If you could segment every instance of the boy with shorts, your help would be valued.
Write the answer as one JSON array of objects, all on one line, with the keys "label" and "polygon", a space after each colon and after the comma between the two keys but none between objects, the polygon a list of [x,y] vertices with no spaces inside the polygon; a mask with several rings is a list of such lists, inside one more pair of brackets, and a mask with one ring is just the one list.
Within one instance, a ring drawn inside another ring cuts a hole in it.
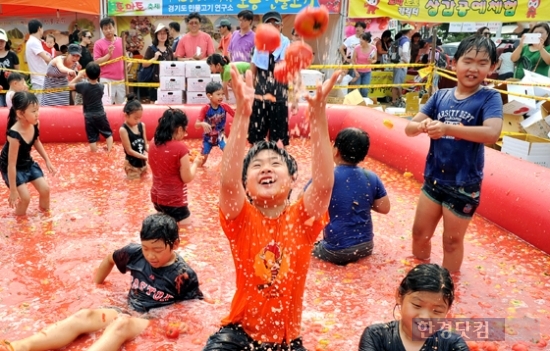
[{"label": "boy with shorts", "polygon": [[236,270],[236,290],[229,315],[222,320],[222,328],[208,339],[204,351],[224,350],[228,351],[305,350],[300,336],[303,297],[311,250],[319,233],[328,221],[327,209],[333,184],[333,163],[325,109],[327,97],[338,76],[338,72],[322,86],[318,85],[316,95],[312,97],[308,96],[312,152],[312,183],[298,200],[291,204],[289,198],[293,182],[297,177],[297,165],[293,158],[273,141],[260,141],[251,148],[245,156],[247,145],[246,135],[254,99],[254,86],[251,72],[246,72],[246,85],[237,69],[232,66],[232,79],[237,105],[230,138],[222,157],[219,211],[221,226],[230,243]]},{"label": "boy with shorts", "polygon": [[228,115],[232,118],[234,114],[233,109],[227,104],[223,103],[223,99],[224,93],[222,83],[211,81],[206,87],[206,94],[210,101],[210,103],[204,106],[201,110],[195,124],[195,128],[203,128],[204,132],[203,139],[203,144],[201,153],[204,158],[201,167],[205,164],[209,154],[214,146],[218,146],[223,151],[226,145],[225,136],[225,128]]},{"label": "boy with shorts", "polygon": [[431,238],[439,221],[443,216],[443,266],[452,272],[459,271],[463,260],[464,252],[464,237],[468,226],[479,204],[484,162],[484,143],[495,143],[499,138],[502,126],[503,108],[500,95],[497,91],[482,87],[483,80],[494,70],[497,59],[496,46],[490,39],[480,36],[471,36],[461,42],[453,59],[453,65],[458,80],[456,88],[438,90],[422,109],[407,125],[405,131],[408,136],[415,136],[426,132],[430,138],[430,145],[424,173],[425,182],[422,188],[414,220],[412,250],[415,257],[422,260],[429,260],[431,252]]},{"label": "boy with shorts", "polygon": [[11,72],[7,79],[8,85],[9,85],[9,89],[6,94],[6,105],[9,110],[12,106],[12,101],[13,95],[17,92],[28,91],[28,87],[26,83],[23,75],[17,72]]},{"label": "boy with shorts", "polygon": [[[95,273],[94,280],[95,284],[102,284],[115,265],[121,273],[131,272],[132,282],[128,297],[128,302],[132,310],[143,313],[152,309],[170,305],[180,301],[203,298],[196,273],[176,251],[180,243],[177,224],[174,219],[166,215],[157,213],[150,215],[144,220],[140,234],[141,244],[130,244],[106,256]],[[88,350],[98,351],[117,350],[127,341],[136,337],[153,324],[149,319],[131,316],[116,307],[106,307],[98,309],[87,309],[81,310],[63,320],[49,326],[40,332],[24,339],[11,342],[0,340],[0,351],[42,351],[60,349],[70,344],[81,335],[106,329]]]},{"label": "boy with shorts", "polygon": [[[83,111],[85,119],[85,128],[91,151],[96,153],[97,149],[97,143],[100,134],[106,139],[107,149],[110,153],[113,143],[112,131],[103,106],[102,99],[104,92],[104,85],[99,83],[99,79],[101,71],[99,64],[95,62],[90,62],[86,67],[85,71],[80,71],[78,75],[69,84],[69,88],[82,95],[83,105]],[[88,77],[88,81],[80,82],[84,77]]]}]

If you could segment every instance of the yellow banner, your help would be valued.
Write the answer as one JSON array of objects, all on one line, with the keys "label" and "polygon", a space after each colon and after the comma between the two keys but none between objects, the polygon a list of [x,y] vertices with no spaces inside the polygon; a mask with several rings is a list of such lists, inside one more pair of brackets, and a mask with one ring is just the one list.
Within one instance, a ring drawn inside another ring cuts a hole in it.
[{"label": "yellow banner", "polygon": [[[392,84],[393,80],[393,71],[383,71],[373,70],[371,76],[371,85],[381,85]],[[375,88],[369,88],[369,97],[373,97],[380,98],[392,95],[392,87],[379,87]],[[412,75],[407,75],[405,83],[415,83],[414,80],[415,77]]]},{"label": "yellow banner", "polygon": [[349,6],[348,17],[353,18],[368,18],[387,17],[398,20],[410,22],[433,23],[466,22],[485,22],[489,21],[506,22],[548,21],[548,15],[543,15],[550,13],[550,1],[536,0],[350,0]]}]

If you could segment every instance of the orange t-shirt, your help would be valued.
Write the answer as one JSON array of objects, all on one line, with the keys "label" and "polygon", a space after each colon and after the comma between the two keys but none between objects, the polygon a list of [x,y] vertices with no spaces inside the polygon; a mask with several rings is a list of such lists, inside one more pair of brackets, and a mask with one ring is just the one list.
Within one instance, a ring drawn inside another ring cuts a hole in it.
[{"label": "orange t-shirt", "polygon": [[221,38],[218,48],[218,49],[222,51],[222,55],[225,56],[229,55],[228,54],[228,49],[231,39],[232,36],[231,33],[230,33]]},{"label": "orange t-shirt", "polygon": [[302,198],[286,208],[279,217],[274,219],[266,218],[260,211],[247,201],[239,215],[234,220],[227,220],[220,209],[220,219],[222,228],[229,240],[236,269],[236,290],[229,315],[222,320],[222,324],[240,324],[246,333],[256,341],[274,343],[290,342],[300,336],[303,296],[313,245],[321,231],[328,222],[328,212],[319,219],[308,216]]},{"label": "orange t-shirt", "polygon": [[175,55],[179,58],[191,58],[195,56],[197,52],[197,47],[200,47],[200,59],[203,59],[213,54],[214,52],[214,44],[212,38],[206,32],[199,31],[199,33],[194,36],[188,33],[181,37],[179,41],[177,46]]}]

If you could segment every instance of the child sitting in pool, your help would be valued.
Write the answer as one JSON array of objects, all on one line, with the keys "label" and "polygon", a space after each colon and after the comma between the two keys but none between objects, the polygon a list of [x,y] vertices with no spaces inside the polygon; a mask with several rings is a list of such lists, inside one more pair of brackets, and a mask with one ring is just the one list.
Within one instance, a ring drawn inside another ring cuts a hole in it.
[{"label": "child sitting in pool", "polygon": [[145,154],[148,150],[145,124],[141,120],[143,112],[143,107],[135,95],[131,93],[127,97],[127,101],[123,109],[125,121],[119,130],[119,133],[126,157],[125,158],[124,169],[128,179],[139,179],[145,172],[147,168],[147,162],[148,158]]},{"label": "child sitting in pool", "polygon": [[226,145],[225,134],[226,124],[228,117],[232,117],[234,113],[233,109],[228,105],[223,102],[223,93],[221,84],[217,82],[209,82],[206,88],[206,94],[210,101],[210,103],[204,106],[201,110],[195,124],[195,128],[203,128],[204,131],[202,151],[201,153],[204,158],[201,166],[203,166],[207,159],[209,154],[214,146],[218,146],[223,151]]},{"label": "child sitting in pool", "polygon": [[3,179],[10,190],[8,202],[10,207],[15,208],[15,214],[19,216],[25,215],[30,203],[30,194],[26,183],[31,183],[39,193],[39,205],[41,210],[48,211],[50,207],[50,188],[39,165],[32,158],[30,153],[33,145],[44,160],[50,173],[55,174],[56,170],[53,166],[39,138],[39,123],[38,116],[39,106],[37,97],[33,94],[26,91],[14,93],[12,100],[12,106],[9,111],[7,127],[7,139],[0,154],[0,170]]},{"label": "child sitting in pool", "polygon": [[[131,272],[132,282],[128,297],[130,308],[138,312],[146,312],[152,309],[170,305],[180,301],[203,298],[196,273],[176,251],[180,243],[177,224],[172,218],[163,214],[154,214],[148,216],[143,222],[140,234],[141,244],[130,244],[106,256],[95,273],[94,282],[101,285],[115,265],[121,273]],[[117,308],[84,309],[65,319],[47,327],[42,331],[27,338],[11,342],[0,340],[0,351],[40,351],[60,349],[68,345],[81,335],[105,329],[102,335],[88,350],[99,351],[117,350],[127,341],[136,337],[152,324],[150,320],[127,315]]]},{"label": "child sitting in pool", "polygon": [[305,351],[301,338],[301,317],[303,297],[311,250],[318,235],[328,220],[327,211],[333,184],[333,165],[326,113],[326,98],[337,78],[337,74],[327,83],[318,87],[314,97],[308,96],[312,152],[312,183],[298,201],[292,204],[288,201],[293,182],[297,177],[297,165],[284,148],[278,146],[275,141],[258,141],[245,155],[247,147],[247,133],[254,97],[254,89],[251,72],[246,72],[246,85],[237,69],[234,65],[231,72],[237,106],[231,134],[222,157],[219,214],[222,229],[229,240],[236,268],[236,290],[229,315],[222,320],[222,328],[209,338],[203,351],[280,350]]},{"label": "child sitting in pool", "polygon": [[362,334],[359,346],[359,351],[403,351],[420,350],[465,351],[470,350],[462,337],[447,331],[439,330],[423,339],[419,325],[423,322],[428,323],[427,319],[445,318],[454,300],[454,284],[448,270],[436,264],[420,264],[409,271],[398,288],[396,294],[396,307],[400,308],[401,319],[385,323],[375,324],[366,328]]},{"label": "child sitting in pool", "polygon": [[181,225],[190,224],[190,212],[188,208],[187,189],[187,183],[191,182],[195,176],[197,169],[202,163],[203,158],[199,154],[192,162],[190,159],[189,148],[182,142],[187,134],[188,118],[182,110],[170,108],[164,112],[158,123],[153,140],[149,143],[149,162],[153,178],[151,190],[151,199],[156,210],[172,217]]}]

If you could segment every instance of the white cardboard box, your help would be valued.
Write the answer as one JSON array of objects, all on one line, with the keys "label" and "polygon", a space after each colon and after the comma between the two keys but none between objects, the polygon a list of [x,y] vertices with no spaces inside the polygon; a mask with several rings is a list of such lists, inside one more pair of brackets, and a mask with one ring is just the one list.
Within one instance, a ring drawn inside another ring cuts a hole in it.
[{"label": "white cardboard box", "polygon": [[315,70],[301,70],[301,72],[302,84],[307,87],[312,86],[316,86],[318,81],[322,84],[324,80],[323,78],[324,76],[322,72]]},{"label": "white cardboard box", "polygon": [[183,77],[160,77],[160,90],[171,91],[176,91],[180,90],[181,91],[185,90],[185,78]]},{"label": "white cardboard box", "polygon": [[221,74],[219,73],[215,73],[217,74],[211,74],[211,81],[222,83]]},{"label": "white cardboard box", "polygon": [[169,91],[161,90],[160,87],[157,91],[157,99],[156,104],[178,104],[178,105],[183,103],[183,93],[181,90],[177,91]]},{"label": "white cardboard box", "polygon": [[186,90],[190,92],[205,92],[205,91],[207,84],[211,82],[211,77],[207,77],[209,78],[187,78],[187,88]]},{"label": "white cardboard box", "polygon": [[543,114],[541,110],[537,111],[537,112],[521,122],[521,125],[527,133],[541,138],[550,139],[549,134],[550,136],[550,126],[543,117]]},{"label": "white cardboard box", "polygon": [[162,61],[160,62],[159,75],[161,77],[185,77],[185,62],[179,61]]},{"label": "white cardboard box", "polygon": [[185,65],[185,76],[188,78],[211,78],[211,71],[209,65],[204,61],[184,61]]},{"label": "white cardboard box", "polygon": [[511,136],[504,136],[501,152],[507,154],[511,155],[545,167],[550,168],[550,140],[540,138],[532,135],[524,134],[525,135]]},{"label": "white cardboard box", "polygon": [[210,102],[210,101],[203,90],[203,92],[192,92],[188,91],[186,94],[186,103],[189,104],[206,104]]}]

